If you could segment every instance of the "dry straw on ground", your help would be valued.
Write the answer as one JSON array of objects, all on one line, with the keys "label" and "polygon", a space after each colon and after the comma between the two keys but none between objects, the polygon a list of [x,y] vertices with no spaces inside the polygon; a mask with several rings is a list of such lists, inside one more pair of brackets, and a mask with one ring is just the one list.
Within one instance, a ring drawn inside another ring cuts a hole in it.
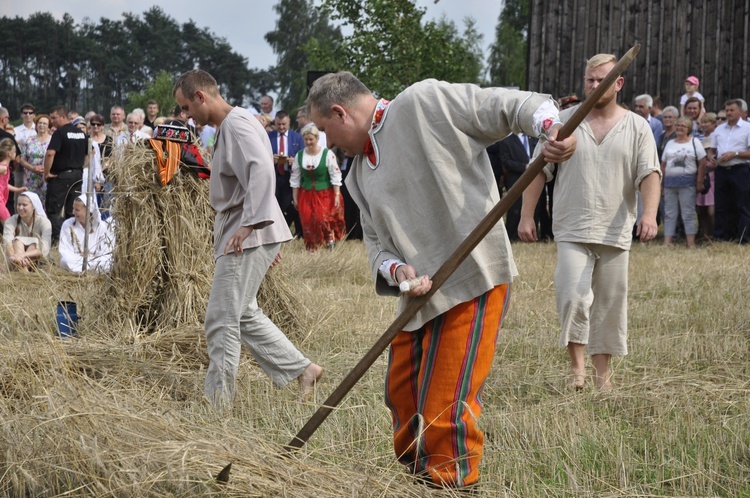
[{"label": "dry straw on ground", "polygon": [[[161,331],[202,323],[213,272],[213,212],[208,201],[208,182],[182,168],[165,187],[158,182],[155,154],[147,142],[142,141],[128,146],[122,155],[118,155],[110,167],[110,180],[113,184],[116,245],[112,272],[97,300],[93,302],[97,317],[105,316],[108,325],[116,316],[124,327],[138,330]],[[259,302],[279,324],[295,333],[303,327],[293,310],[300,305],[291,289],[279,272],[274,272],[263,285],[259,297]]]},{"label": "dry straw on ground", "polygon": [[[452,492],[428,490],[413,483],[396,462],[390,446],[390,419],[383,402],[383,355],[294,458],[280,458],[281,450],[394,318],[395,300],[375,297],[364,249],[360,242],[343,242],[335,250],[309,255],[300,240],[287,245],[279,272],[299,303],[293,307],[305,326],[293,338],[302,351],[327,369],[311,403],[298,404],[294,387],[275,389],[248,355],[243,357],[234,408],[230,414],[216,414],[201,398],[207,356],[200,324],[161,328],[151,335],[119,316],[110,321],[93,305],[110,283],[106,277],[69,277],[51,264],[35,274],[3,274],[0,355],[0,496],[92,496],[383,497],[454,496]],[[630,355],[615,362],[615,389],[609,393],[565,391],[566,355],[556,344],[558,330],[552,281],[555,261],[554,244],[514,245],[520,276],[514,284],[510,308],[499,342],[494,368],[485,388],[482,420],[487,437],[479,497],[583,496],[750,496],[750,379],[748,361],[750,259],[746,248],[728,244],[707,245],[697,250],[635,245],[630,258]],[[82,331],[78,339],[60,340],[52,335],[55,302],[61,297],[79,302]],[[228,484],[220,487],[213,478],[229,462],[233,464]]]}]

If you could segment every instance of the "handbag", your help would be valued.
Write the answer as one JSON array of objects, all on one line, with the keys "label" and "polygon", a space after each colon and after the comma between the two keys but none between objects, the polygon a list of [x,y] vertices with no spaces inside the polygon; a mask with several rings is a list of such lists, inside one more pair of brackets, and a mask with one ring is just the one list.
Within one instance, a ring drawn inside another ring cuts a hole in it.
[{"label": "handbag", "polygon": [[[707,167],[704,174],[703,186],[703,190],[697,193],[703,194],[707,194],[711,186],[711,182],[708,169]],[[695,138],[692,138],[691,142],[693,146],[696,162],[699,162],[697,155],[697,150],[695,144]]]}]

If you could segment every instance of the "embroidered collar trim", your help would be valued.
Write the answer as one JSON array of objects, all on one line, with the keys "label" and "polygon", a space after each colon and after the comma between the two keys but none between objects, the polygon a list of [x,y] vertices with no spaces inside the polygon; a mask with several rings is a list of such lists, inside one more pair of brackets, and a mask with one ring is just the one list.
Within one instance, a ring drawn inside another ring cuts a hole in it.
[{"label": "embroidered collar trim", "polygon": [[391,101],[384,99],[380,99],[376,106],[373,116],[370,130],[368,132],[368,139],[364,148],[364,152],[368,162],[368,166],[372,169],[378,168],[379,163],[379,149],[374,135],[379,132],[383,125]]}]

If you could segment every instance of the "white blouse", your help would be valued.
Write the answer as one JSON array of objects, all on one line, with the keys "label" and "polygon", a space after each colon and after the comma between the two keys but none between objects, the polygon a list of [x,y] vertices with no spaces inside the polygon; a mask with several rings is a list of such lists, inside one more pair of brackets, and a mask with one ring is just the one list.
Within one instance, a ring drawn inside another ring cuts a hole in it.
[{"label": "white blouse", "polygon": [[[112,261],[112,254],[114,247],[114,236],[110,220],[101,220],[94,222],[89,236],[88,247],[89,256],[86,269],[106,273],[111,269]],[[73,218],[66,219],[61,228],[59,250],[62,267],[74,273],[81,273],[83,264],[85,228]]]},{"label": "white blouse", "polygon": [[299,164],[299,156],[295,155],[294,164],[293,162],[290,180],[290,187],[299,189],[301,181],[301,169],[310,170],[316,169],[320,163],[323,152],[328,150],[326,158],[326,165],[329,174],[331,185],[337,186],[341,186],[342,182],[342,176],[334,153],[330,150],[321,148],[317,154],[311,155],[304,149],[302,155],[302,165]]}]

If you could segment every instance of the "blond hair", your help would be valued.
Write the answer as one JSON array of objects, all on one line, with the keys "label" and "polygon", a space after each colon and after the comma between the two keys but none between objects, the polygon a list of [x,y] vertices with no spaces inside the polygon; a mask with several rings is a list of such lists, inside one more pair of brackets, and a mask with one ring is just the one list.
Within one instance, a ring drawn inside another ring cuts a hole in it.
[{"label": "blond hair", "polygon": [[313,124],[309,124],[305,126],[301,130],[303,137],[307,135],[311,135],[317,138],[319,138],[319,131],[317,127]]},{"label": "blond hair", "polygon": [[616,63],[617,59],[615,55],[611,54],[605,54],[603,53],[592,56],[587,62],[586,69],[594,68],[612,62]]},{"label": "blond hair", "polygon": [[676,119],[676,124],[685,124],[689,131],[688,134],[692,133],[693,127],[693,123],[692,119],[687,116],[684,116],[684,115]]},{"label": "blond hair", "polygon": [[12,154],[15,152],[16,146],[13,140],[9,138],[5,138],[0,141],[0,162],[5,161],[11,158]]}]

